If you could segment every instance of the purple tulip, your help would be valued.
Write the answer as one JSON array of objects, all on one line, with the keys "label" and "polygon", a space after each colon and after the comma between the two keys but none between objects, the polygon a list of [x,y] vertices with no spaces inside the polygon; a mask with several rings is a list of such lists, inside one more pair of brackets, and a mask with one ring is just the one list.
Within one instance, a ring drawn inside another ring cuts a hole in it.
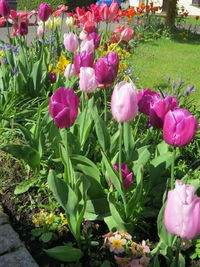
[{"label": "purple tulip", "polygon": [[169,144],[175,146],[184,146],[190,143],[190,142],[193,138],[194,137],[198,127],[198,122],[196,118],[188,111],[187,110],[182,108],[179,108],[172,111],[170,110],[165,116],[163,128],[163,136],[165,141]]},{"label": "purple tulip", "polygon": [[137,96],[138,101],[138,105],[139,111],[140,112],[146,115],[149,115],[150,103],[154,101],[154,99],[156,99],[160,97],[160,94],[154,91],[152,91],[148,88],[142,90],[140,90]]},{"label": "purple tulip", "polygon": [[111,99],[111,108],[113,117],[119,122],[126,122],[131,120],[136,116],[138,109],[136,88],[134,84],[123,81],[116,85],[113,91]]},{"label": "purple tulip", "polygon": [[56,73],[55,72],[51,72],[50,74],[49,72],[49,79],[51,84],[54,84],[56,81]]},{"label": "purple tulip", "polygon": [[0,0],[0,15],[4,17],[8,17],[10,14],[10,7],[7,1],[8,0]]},{"label": "purple tulip", "polygon": [[24,22],[20,22],[19,25],[19,35],[23,35],[21,36],[26,35],[28,34],[28,24]]},{"label": "purple tulip", "polygon": [[38,14],[39,18],[44,22],[47,21],[52,13],[52,10],[50,6],[46,3],[41,3],[39,7]]},{"label": "purple tulip", "polygon": [[89,32],[88,39],[89,40],[93,40],[95,49],[97,49],[98,48],[100,44],[101,37],[102,36],[98,35],[99,34],[95,32],[91,32],[90,34]]},{"label": "purple tulip", "polygon": [[167,231],[182,238],[191,239],[195,238],[200,232],[200,197],[194,195],[195,188],[191,185],[187,184],[182,184],[181,180],[176,180],[175,189],[168,192],[167,200],[164,215],[164,221]]},{"label": "purple tulip", "polygon": [[98,85],[98,84],[95,77],[95,72],[93,68],[89,67],[81,67],[80,70],[79,79],[80,77],[79,84],[80,90],[86,92],[90,93],[95,91]]},{"label": "purple tulip", "polygon": [[50,100],[49,109],[50,114],[54,121],[55,125],[59,128],[66,128],[72,126],[78,114],[78,111],[79,99],[72,88],[67,89],[61,87],[51,96]]},{"label": "purple tulip", "polygon": [[98,59],[95,66],[95,73],[97,81],[101,84],[109,84],[113,83],[117,75],[118,71],[119,64],[119,60],[117,52],[111,52],[105,56]]},{"label": "purple tulip", "polygon": [[178,105],[175,97],[168,96],[163,99],[159,97],[155,98],[154,101],[155,102],[151,102],[149,111],[150,121],[151,125],[155,128],[161,128],[163,127],[164,119],[166,114],[169,110],[173,110],[178,107]]},{"label": "purple tulip", "polygon": [[77,50],[78,46],[78,39],[77,35],[71,32],[70,33],[64,34],[64,43],[65,49],[71,52],[75,52]]},{"label": "purple tulip", "polygon": [[[129,169],[127,165],[123,163],[122,164],[122,176],[124,188],[127,190],[132,185],[133,173],[129,171]],[[117,163],[113,165],[113,166],[118,173],[119,171],[119,164]],[[112,184],[112,182],[110,179],[110,183]]]},{"label": "purple tulip", "polygon": [[74,61],[74,65],[76,73],[78,74],[80,72],[80,68],[83,67],[93,67],[94,58],[94,54],[93,52],[87,53],[85,52],[87,51],[83,51],[83,52],[80,53],[82,54],[76,53],[75,54]]}]

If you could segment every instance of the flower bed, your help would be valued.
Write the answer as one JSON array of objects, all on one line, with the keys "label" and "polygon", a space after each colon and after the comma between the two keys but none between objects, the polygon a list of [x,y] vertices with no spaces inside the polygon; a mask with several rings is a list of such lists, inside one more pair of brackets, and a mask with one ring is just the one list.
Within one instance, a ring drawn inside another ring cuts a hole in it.
[{"label": "flower bed", "polygon": [[[71,12],[62,4],[55,11],[46,3],[42,3],[37,11],[33,11],[28,14],[22,11],[10,11],[6,0],[0,1],[1,23],[11,22],[14,26],[11,35],[8,27],[9,44],[1,43],[0,85],[1,130],[3,136],[1,150],[19,160],[18,167],[23,172],[20,176],[20,183],[16,185],[17,177],[11,178],[9,187],[2,180],[1,198],[4,205],[11,210],[12,204],[5,196],[6,190],[11,199],[14,192],[14,204],[18,197],[22,211],[28,205],[31,211],[24,225],[31,236],[26,233],[25,239],[30,246],[35,242],[41,247],[40,253],[44,253],[57,260],[49,266],[59,266],[63,263],[72,266],[159,266],[163,264],[167,266],[186,266],[199,256],[200,209],[199,186],[199,156],[198,113],[193,114],[193,107],[189,102],[185,102],[180,88],[172,92],[161,89],[157,92],[147,88],[138,90],[132,80],[132,64],[130,60],[132,50],[139,42],[149,26],[149,13],[154,12],[153,6],[146,7],[142,5],[136,12],[132,8],[122,12],[114,0],[109,7],[104,3],[86,8],[77,8]],[[31,46],[27,46],[28,21],[30,16],[35,16],[38,25],[36,38]],[[112,32],[110,27],[113,22],[119,23]],[[62,21],[64,12],[68,15],[64,26]],[[121,26],[121,18],[129,22]],[[63,26],[66,30],[63,37],[61,34]],[[129,24],[134,21],[135,28]],[[12,218],[15,224],[17,219]],[[11,137],[12,141],[6,142]]]}]

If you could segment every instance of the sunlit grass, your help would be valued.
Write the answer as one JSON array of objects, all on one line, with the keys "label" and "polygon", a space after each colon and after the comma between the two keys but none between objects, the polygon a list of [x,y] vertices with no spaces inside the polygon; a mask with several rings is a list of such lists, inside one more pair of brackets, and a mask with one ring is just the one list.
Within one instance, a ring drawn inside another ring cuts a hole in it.
[{"label": "sunlit grass", "polygon": [[132,61],[134,70],[134,79],[139,89],[140,88],[152,88],[150,89],[166,88],[168,85],[167,79],[169,75],[171,78],[171,83],[175,82],[178,83],[179,77],[182,77],[184,84],[183,90],[187,89],[190,84],[194,84],[196,92],[192,93],[194,98],[200,109],[200,42],[193,43],[187,42],[177,42],[169,40],[165,40],[161,39],[152,42],[141,44],[136,48],[133,57]]}]

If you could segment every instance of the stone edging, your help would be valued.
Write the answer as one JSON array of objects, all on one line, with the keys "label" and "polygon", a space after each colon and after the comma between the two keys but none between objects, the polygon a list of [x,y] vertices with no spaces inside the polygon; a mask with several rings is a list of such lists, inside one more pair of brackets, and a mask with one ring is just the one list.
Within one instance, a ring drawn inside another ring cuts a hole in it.
[{"label": "stone edging", "polygon": [[39,267],[23,244],[20,240],[18,235],[13,229],[9,223],[9,219],[8,217],[3,211],[1,204],[0,205],[0,267],[31,267]]}]

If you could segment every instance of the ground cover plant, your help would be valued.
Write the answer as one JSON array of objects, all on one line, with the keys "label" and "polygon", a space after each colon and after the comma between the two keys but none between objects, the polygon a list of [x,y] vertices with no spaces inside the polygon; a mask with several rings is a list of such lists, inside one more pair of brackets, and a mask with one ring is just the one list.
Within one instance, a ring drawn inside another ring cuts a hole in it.
[{"label": "ground cover plant", "polygon": [[[135,75],[134,56],[135,47],[141,47],[141,42],[148,38],[168,34],[160,23],[151,20],[150,14],[155,11],[153,6],[142,6],[135,12],[132,8],[122,12],[114,0],[109,8],[105,3],[76,9],[69,12],[68,7],[61,4],[55,11],[46,3],[42,3],[37,10],[29,13],[10,11],[7,0],[0,0],[1,24],[9,22],[14,25],[12,33],[8,27],[9,44],[1,42],[0,91],[1,170],[0,175],[1,186],[0,195],[2,203],[10,214],[14,225],[41,266],[194,266],[199,264],[200,201],[199,193],[199,146],[200,138],[198,127],[199,113],[191,101],[193,86],[183,90],[183,80],[179,79],[179,85],[172,87],[168,77],[168,87],[161,85],[156,88],[141,88]],[[36,16],[37,36],[31,45],[27,46],[28,21],[30,16]],[[127,19],[128,24],[120,25],[120,18]],[[118,22],[116,29],[111,30],[112,22]],[[67,17],[63,24],[63,12]],[[60,34],[65,26],[65,35]]]}]

